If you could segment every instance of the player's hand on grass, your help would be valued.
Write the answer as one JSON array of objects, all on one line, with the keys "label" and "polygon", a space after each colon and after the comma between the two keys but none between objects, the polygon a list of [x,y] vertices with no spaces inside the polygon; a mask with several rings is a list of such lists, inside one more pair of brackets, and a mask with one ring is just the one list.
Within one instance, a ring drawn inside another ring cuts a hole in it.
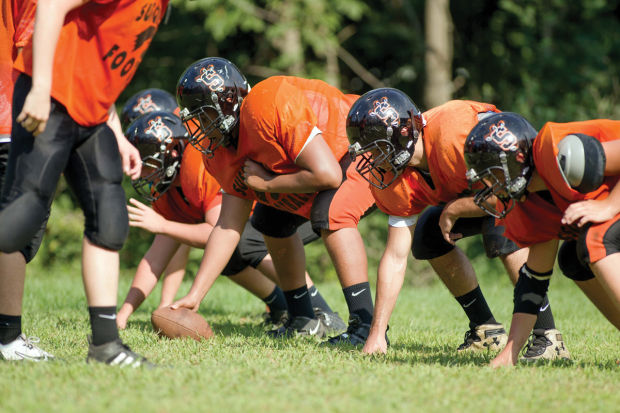
[{"label": "player's hand on grass", "polygon": [[385,337],[385,333],[381,334],[375,334],[371,333],[367,339],[364,346],[362,350],[363,353],[371,355],[374,354],[387,354],[387,343]]},{"label": "player's hand on grass", "polygon": [[42,90],[33,86],[26,97],[21,113],[16,118],[17,123],[20,123],[23,128],[37,136],[44,131],[49,117],[51,107],[51,103],[49,91]]},{"label": "player's hand on grass", "polygon": [[131,205],[127,206],[129,217],[129,222],[130,226],[144,229],[152,233],[158,234],[162,232],[165,225],[166,219],[156,212],[151,208],[135,199],[131,198],[129,201]]},{"label": "player's hand on grass", "polygon": [[514,366],[515,362],[514,364],[512,356],[510,352],[510,351],[503,350],[490,362],[490,366],[495,369],[495,368],[506,367],[510,367]]},{"label": "player's hand on grass", "polygon": [[593,223],[598,223],[605,222],[613,218],[618,212],[618,205],[612,205],[606,200],[589,200],[577,202],[572,204],[566,209],[561,222],[565,225],[576,225],[577,227],[581,227],[590,222]]},{"label": "player's hand on grass", "polygon": [[187,308],[195,312],[198,311],[201,300],[199,299],[190,292],[187,295],[176,301],[170,306],[172,309]]},{"label": "player's hand on grass", "polygon": [[117,140],[121,157],[123,172],[129,177],[133,180],[140,178],[142,163],[140,155],[139,150],[134,146],[123,136],[122,138],[117,138]]},{"label": "player's hand on grass", "polygon": [[439,223],[440,229],[444,239],[449,243],[453,245],[456,243],[454,242],[464,236],[460,233],[455,233],[451,232],[454,225],[456,221],[459,217],[452,213],[452,208],[453,202],[449,202],[444,208],[441,214],[439,219]]},{"label": "player's hand on grass", "polygon": [[259,163],[253,161],[248,158],[245,162],[243,169],[245,183],[251,188],[257,191],[265,192],[269,192],[267,183],[273,178],[274,174],[267,170]]}]

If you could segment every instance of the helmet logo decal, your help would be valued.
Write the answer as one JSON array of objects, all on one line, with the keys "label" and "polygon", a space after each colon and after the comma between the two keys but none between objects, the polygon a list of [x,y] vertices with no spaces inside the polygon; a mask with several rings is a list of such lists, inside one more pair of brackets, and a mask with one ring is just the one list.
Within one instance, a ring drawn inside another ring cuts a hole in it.
[{"label": "helmet logo decal", "polygon": [[172,137],[172,132],[170,128],[163,122],[161,117],[158,116],[154,119],[149,120],[147,128],[144,131],[145,134],[149,134],[155,136],[160,142],[164,142],[168,139]]},{"label": "helmet logo decal", "polygon": [[398,127],[399,123],[399,116],[397,111],[392,107],[388,101],[387,97],[382,97],[382,98],[373,102],[373,109],[369,111],[369,115],[377,117],[380,119],[388,126]]},{"label": "helmet logo decal", "polygon": [[507,151],[513,151],[517,149],[517,137],[506,127],[505,122],[502,120],[497,123],[490,126],[489,130],[490,130],[489,134],[484,136],[484,138],[487,142],[492,141],[496,143],[502,150]]},{"label": "helmet logo decal", "polygon": [[153,102],[151,94],[148,94],[143,97],[138,97],[137,103],[132,108],[133,111],[142,114],[148,113],[152,111],[157,111],[162,109]]},{"label": "helmet logo decal", "polygon": [[205,68],[201,68],[200,73],[195,79],[198,82],[202,82],[212,91],[224,92],[224,79],[215,71],[213,63]]}]

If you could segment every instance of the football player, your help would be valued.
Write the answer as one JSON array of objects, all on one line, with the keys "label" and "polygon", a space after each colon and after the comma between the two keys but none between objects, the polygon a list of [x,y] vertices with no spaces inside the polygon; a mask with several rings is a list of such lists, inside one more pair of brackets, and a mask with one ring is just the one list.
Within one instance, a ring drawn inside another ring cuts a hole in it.
[{"label": "football player", "polygon": [[[190,246],[203,248],[220,213],[221,200],[220,185],[204,169],[201,152],[190,145],[185,146],[187,131],[179,118],[171,112],[155,111],[139,117],[127,128],[126,135],[130,142],[139,149],[143,165],[141,177],[132,181],[133,186],[142,197],[153,204],[151,208],[133,199],[128,207],[131,226],[142,228],[156,234],[151,246],[139,265],[130,290],[117,316],[117,324],[124,329],[128,318],[152,291],[163,271],[167,269],[159,308],[172,304],[183,277]],[[278,280],[261,235],[248,223],[242,235],[240,242],[223,272],[227,276],[262,300],[269,306],[270,314],[266,321],[268,325],[280,325],[287,319],[287,306],[282,290],[273,282]],[[314,311],[330,330],[336,332],[344,330],[346,324],[331,310],[306,273],[309,291]],[[306,243],[319,239],[307,225],[301,236]],[[133,104],[131,98],[124,108]],[[152,91],[148,90],[142,93],[150,95]]]},{"label": "football player", "polygon": [[[539,133],[522,117],[513,113],[494,114],[479,122],[469,135],[465,143],[465,155],[470,183],[485,185],[475,196],[475,202],[490,215],[503,220],[507,236],[520,245],[529,247],[527,262],[522,265],[514,292],[514,310],[507,346],[490,364],[494,366],[515,365],[518,354],[534,324],[546,294],[556,257],[563,273],[577,284],[613,325],[620,329],[620,278],[616,275],[620,263],[620,187],[617,183],[620,175],[620,121],[600,120],[565,123],[546,123]],[[558,254],[559,239],[567,240],[562,245]]]},{"label": "football player", "polygon": [[[401,91],[389,88],[380,88],[367,93],[355,102],[347,118],[347,131],[351,145],[351,156],[363,159],[357,171],[369,182],[378,207],[389,215],[388,238],[378,271],[376,309],[370,336],[363,350],[368,353],[386,352],[385,331],[404,278],[407,257],[410,250],[415,258],[428,261],[460,305],[469,319],[469,329],[457,351],[474,350],[498,350],[506,343],[506,334],[502,325],[496,321],[479,287],[473,267],[463,252],[454,244],[457,239],[482,233],[484,246],[488,257],[500,257],[512,280],[516,282],[518,268],[524,260],[526,252],[502,236],[503,228],[494,226],[493,219],[484,216],[474,203],[468,191],[463,152],[463,145],[468,133],[480,118],[498,112],[494,105],[469,101],[450,101],[422,114],[408,96]],[[555,357],[548,347],[561,346],[558,342],[549,343],[541,338],[533,340],[532,348],[525,353],[526,358]],[[542,337],[557,336],[552,315],[547,302],[538,322]]]},{"label": "football player", "polygon": [[[0,317],[14,339],[3,347],[3,354],[13,348],[15,355],[30,345],[21,336],[21,314],[26,262],[33,257],[22,254],[37,242],[35,236],[45,221],[57,183],[62,172],[79,200],[85,215],[85,236],[83,242],[83,278],[91,321],[92,336],[89,340],[88,361],[125,366],[150,365],[145,358],[133,352],[120,340],[115,320],[119,264],[118,251],[122,246],[129,231],[124,192],[121,185],[123,171],[134,178],[140,175],[140,154],[122,135],[113,103],[131,79],[154,35],[167,7],[168,0],[118,0],[113,2],[100,0],[38,0],[33,36],[16,59],[15,68],[21,72],[15,84],[11,148],[0,204],[0,247],[11,274],[3,271],[0,277]],[[28,358],[45,359],[45,354]],[[143,10],[148,7],[151,12],[147,17]],[[106,122],[114,122],[112,129]]]},{"label": "football player", "polygon": [[348,158],[344,121],[347,111],[356,97],[347,95],[319,80],[310,80],[294,77],[275,76],[260,82],[251,90],[245,78],[235,65],[223,58],[205,58],[189,66],[179,79],[177,97],[183,119],[193,132],[190,142],[204,152],[205,167],[223,187],[222,213],[208,240],[200,268],[189,294],[172,305],[196,309],[208,288],[220,272],[233,252],[248,218],[254,201],[258,201],[251,219],[252,225],[263,234],[286,297],[291,318],[287,325],[274,332],[273,336],[309,335],[324,336],[326,332],[314,315],[304,278],[305,258],[303,246],[295,230],[309,219],[315,231],[321,235],[334,264],[341,283],[350,314],[347,332],[330,339],[329,343],[364,344],[372,317],[372,299],[367,276],[367,262],[362,238],[357,229],[358,220],[373,207],[372,195]]}]

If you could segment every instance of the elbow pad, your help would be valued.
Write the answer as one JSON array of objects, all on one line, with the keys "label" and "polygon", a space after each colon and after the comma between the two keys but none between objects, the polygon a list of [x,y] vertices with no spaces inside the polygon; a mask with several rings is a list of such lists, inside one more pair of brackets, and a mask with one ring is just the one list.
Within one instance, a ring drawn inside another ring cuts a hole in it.
[{"label": "elbow pad", "polygon": [[558,144],[558,152],[557,159],[560,170],[564,179],[569,186],[581,193],[589,193],[599,188],[603,181],[606,159],[602,143],[593,137],[582,134],[571,134],[563,138]]},{"label": "elbow pad", "polygon": [[519,278],[514,290],[514,309],[513,313],[523,313],[537,315],[541,305],[547,292],[552,271],[544,273],[538,273],[532,270],[525,264],[519,269]]}]

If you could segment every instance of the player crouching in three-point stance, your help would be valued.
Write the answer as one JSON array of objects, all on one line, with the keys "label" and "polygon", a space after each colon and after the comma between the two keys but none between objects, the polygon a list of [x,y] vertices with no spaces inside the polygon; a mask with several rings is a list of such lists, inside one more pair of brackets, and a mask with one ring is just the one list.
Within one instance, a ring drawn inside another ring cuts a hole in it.
[{"label": "player crouching in three-point stance", "polygon": [[350,312],[348,331],[331,339],[330,343],[364,344],[372,316],[372,300],[368,282],[366,256],[362,239],[357,229],[358,220],[373,206],[374,202],[366,184],[356,172],[347,155],[347,142],[344,121],[350,105],[357,96],[348,96],[322,81],[280,76],[271,77],[259,83],[251,90],[244,76],[231,62],[221,58],[205,58],[189,66],[178,81],[177,98],[183,119],[192,132],[191,142],[205,153],[204,163],[207,171],[217,179],[223,190],[222,211],[206,245],[204,257],[189,294],[173,305],[196,309],[210,286],[221,271],[235,249],[248,218],[254,201],[258,201],[251,219],[252,225],[263,234],[286,297],[291,318],[287,325],[271,334],[277,337],[295,335],[325,336],[326,330],[314,314],[305,281],[305,254],[296,229],[309,219],[315,231],[320,233],[337,271]]},{"label": "player crouching in three-point stance", "polygon": [[[141,168],[139,153],[123,136],[113,104],[134,74],[166,10],[168,0],[91,0],[38,0],[33,39],[16,59],[15,68],[21,72],[14,89],[12,139],[6,177],[0,202],[0,246],[3,268],[0,278],[0,343],[0,351],[4,358],[45,359],[45,352],[32,353],[33,346],[21,336],[21,315],[26,263],[32,258],[38,246],[37,234],[45,222],[59,178],[62,173],[78,199],[85,216],[83,247],[82,272],[91,321],[92,336],[90,340],[87,360],[122,366],[151,365],[143,357],[133,352],[120,340],[116,324],[116,310],[120,250],[129,232],[124,190],[121,185],[123,170],[132,177],[138,177]],[[147,5],[155,10],[146,20],[142,12]],[[113,129],[105,123],[114,118]]]},{"label": "player crouching in three-point stance", "polygon": [[[130,289],[117,317],[118,328],[125,328],[128,318],[152,291],[161,275],[166,270],[159,307],[164,307],[172,304],[184,275],[190,246],[203,248],[220,213],[221,199],[220,185],[204,169],[201,152],[186,143],[188,132],[178,116],[169,112],[155,111],[139,117],[127,128],[126,135],[130,142],[139,149],[143,164],[141,177],[132,181],[134,188],[146,200],[152,202],[152,208],[132,199],[128,207],[131,226],[139,227],[156,234],[151,246],[139,264]],[[266,326],[280,325],[288,318],[287,305],[282,290],[275,284],[278,280],[262,236],[247,223],[240,242],[223,272],[230,279],[264,301],[270,307],[265,319]],[[344,330],[345,324],[331,309],[308,277],[308,287],[315,313],[334,331]],[[304,226],[305,232],[300,235],[305,242],[319,239],[309,227]],[[150,96],[152,90],[144,91]],[[171,94],[170,99],[177,105]]]},{"label": "player crouching in three-point stance", "polygon": [[[490,258],[499,256],[512,280],[516,281],[519,266],[524,262],[526,252],[502,236],[502,228],[496,228],[491,217],[485,217],[468,193],[463,146],[468,133],[481,117],[498,112],[494,105],[469,101],[451,101],[422,114],[407,95],[397,89],[381,88],[367,93],[355,102],[347,117],[347,131],[351,145],[351,156],[364,159],[357,170],[369,181],[378,207],[390,216],[386,249],[379,263],[376,306],[370,335],[363,351],[368,353],[387,352],[387,344],[384,335],[399,292],[402,286],[409,250],[416,259],[427,260],[461,306],[469,319],[469,330],[458,350],[499,350],[507,340],[503,326],[496,321],[479,287],[473,267],[462,251],[453,244],[456,239],[482,233],[487,254]],[[548,347],[563,345],[557,342],[548,342],[545,337],[556,331],[550,310],[547,306],[538,321],[541,338],[534,338],[524,358],[557,357]]]},{"label": "player crouching in three-point stance", "polygon": [[[532,329],[547,291],[556,255],[562,272],[576,283],[609,321],[620,330],[620,278],[617,271],[620,266],[620,186],[618,182],[620,174],[620,121],[598,120],[567,123],[546,123],[538,134],[526,120],[515,113],[495,114],[483,120],[472,130],[465,144],[465,155],[468,167],[468,177],[472,184],[484,184],[485,188],[476,194],[475,201],[487,213],[503,220],[507,236],[522,246],[530,246],[527,261],[521,268],[514,292],[514,311],[507,346],[490,364],[495,367],[515,364],[521,347]],[[566,239],[558,254],[559,239]]]}]

